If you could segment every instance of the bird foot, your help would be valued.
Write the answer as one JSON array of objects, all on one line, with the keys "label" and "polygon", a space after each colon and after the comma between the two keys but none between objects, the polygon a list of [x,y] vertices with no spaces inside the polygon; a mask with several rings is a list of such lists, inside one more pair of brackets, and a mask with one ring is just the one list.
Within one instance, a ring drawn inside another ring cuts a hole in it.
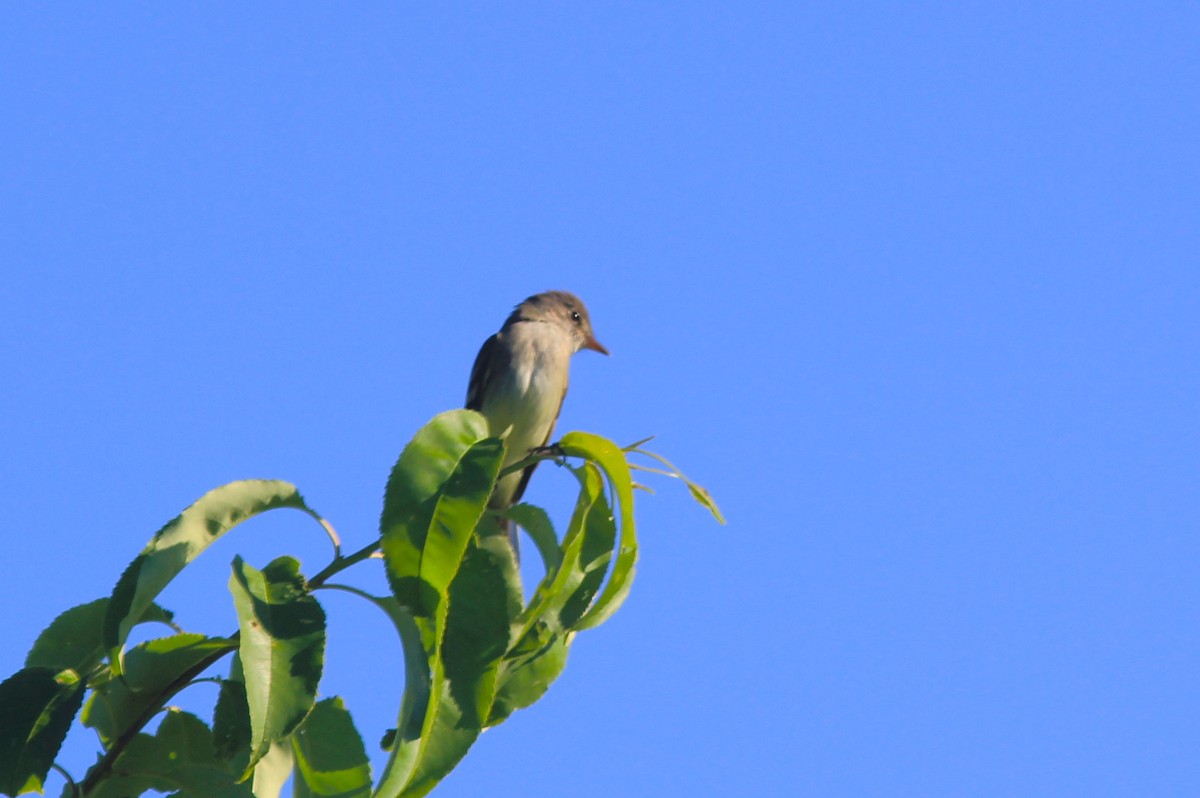
[{"label": "bird foot", "polygon": [[531,448],[528,453],[533,456],[544,456],[555,459],[561,459],[566,457],[565,452],[558,443],[552,443],[547,445]]}]

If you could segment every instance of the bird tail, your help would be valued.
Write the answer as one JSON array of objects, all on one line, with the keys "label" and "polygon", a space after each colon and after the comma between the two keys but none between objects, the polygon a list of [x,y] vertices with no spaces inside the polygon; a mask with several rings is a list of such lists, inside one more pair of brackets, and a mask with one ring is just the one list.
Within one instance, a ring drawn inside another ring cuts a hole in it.
[{"label": "bird tail", "polygon": [[497,516],[496,519],[502,532],[506,534],[513,550],[515,558],[519,566],[520,560],[519,533],[519,527],[508,518]]}]

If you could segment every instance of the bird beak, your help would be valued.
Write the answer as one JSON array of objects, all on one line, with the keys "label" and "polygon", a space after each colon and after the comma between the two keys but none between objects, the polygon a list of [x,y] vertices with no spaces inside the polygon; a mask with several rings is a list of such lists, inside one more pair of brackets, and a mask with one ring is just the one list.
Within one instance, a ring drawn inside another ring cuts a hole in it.
[{"label": "bird beak", "polygon": [[589,335],[582,345],[582,348],[591,350],[607,356],[610,354],[608,350],[591,335]]}]

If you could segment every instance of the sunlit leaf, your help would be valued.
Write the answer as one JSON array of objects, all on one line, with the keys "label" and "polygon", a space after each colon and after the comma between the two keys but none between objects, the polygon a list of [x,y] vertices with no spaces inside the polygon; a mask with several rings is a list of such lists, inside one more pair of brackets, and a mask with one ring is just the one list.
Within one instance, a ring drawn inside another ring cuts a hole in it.
[{"label": "sunlit leaf", "polygon": [[287,507],[301,510],[319,519],[318,515],[307,506],[295,487],[287,482],[269,480],[246,480],[227,484],[208,493],[159,530],[141,553],[125,570],[113,591],[103,625],[104,640],[114,672],[122,671],[121,649],[131,628],[144,614],[155,598],[170,581],[212,543],[237,524],[251,517],[270,510]]},{"label": "sunlit leaf", "polygon": [[598,464],[605,474],[617,497],[620,521],[615,560],[609,578],[602,591],[593,604],[574,626],[580,630],[599,625],[618,609],[630,590],[634,577],[638,551],[633,509],[632,480],[625,453],[609,440],[588,433],[570,432],[560,442],[561,449],[569,456],[583,457]]},{"label": "sunlit leaf", "polygon": [[523,637],[523,647],[511,652],[502,665],[501,677],[487,725],[494,726],[506,719],[513,711],[530,706],[543,696],[553,681],[558,678],[565,666],[569,649],[568,635],[560,631],[553,631],[545,626],[537,626]]},{"label": "sunlit leaf", "polygon": [[336,697],[319,701],[291,739],[296,765],[296,774],[293,794],[295,798],[367,798],[372,792],[371,767],[361,738],[341,699]]},{"label": "sunlit leaf", "polygon": [[[564,620],[576,621],[579,613],[574,608],[593,596],[609,559],[614,538],[611,514],[604,496],[604,482],[598,466],[586,461],[583,466],[573,470],[580,482],[581,490],[562,544],[562,561],[556,570],[546,575],[536,591],[533,599],[522,615],[523,625],[517,636],[514,651],[532,650],[544,644],[547,635],[536,630],[539,625],[554,633],[565,631]],[[563,610],[572,603],[573,616],[564,617]],[[525,639],[532,631],[537,633],[535,641]]]},{"label": "sunlit leaf", "polygon": [[503,452],[503,444],[497,439],[487,439],[487,422],[474,411],[462,410],[443,413],[426,425],[404,449],[389,478],[381,521],[382,549],[393,594],[417,619],[432,618],[439,612],[444,613],[444,594],[457,569],[467,541],[486,505]]},{"label": "sunlit leaf", "polygon": [[522,608],[516,559],[506,536],[497,527],[472,539],[449,591],[449,609],[442,646],[442,680],[434,682],[435,689],[440,685],[442,692],[434,707],[434,722],[425,727],[420,758],[404,795],[423,795],[448,774],[467,752],[486,724],[494,698],[500,663],[508,647],[515,623]]},{"label": "sunlit leaf", "polygon": [[[394,740],[392,755],[377,792],[380,796],[417,795],[432,787],[459,759],[477,735],[490,704],[495,674],[486,661],[490,652],[497,659],[503,652],[509,633],[508,582],[493,550],[471,541],[490,495],[504,454],[503,442],[487,436],[486,422],[472,411],[456,411],[435,417],[404,450],[390,480],[382,519],[383,551],[395,599],[412,615],[421,634],[429,674],[428,703],[422,712],[407,702]],[[498,611],[477,615],[470,610],[478,592],[500,597]],[[515,576],[511,549],[504,543],[504,553]],[[419,736],[412,719],[423,715]],[[449,656],[443,648],[449,639]]]},{"label": "sunlit leaf", "polygon": [[[26,657],[25,667],[50,667],[58,670],[70,668],[79,673],[86,674],[98,665],[104,656],[103,623],[109,599],[102,598],[70,609],[60,614],[39,636]],[[173,615],[156,604],[151,604],[136,622],[141,623],[153,622],[170,623]]]},{"label": "sunlit leaf", "polygon": [[573,470],[580,481],[581,491],[564,537],[561,564],[542,580],[529,606],[521,616],[522,622],[514,644],[502,661],[497,696],[487,724],[494,725],[504,720],[514,710],[528,706],[542,696],[565,665],[570,639],[570,627],[588,606],[604,577],[606,565],[611,558],[616,529],[603,491],[604,485],[600,470],[590,462]]},{"label": "sunlit leaf", "polygon": [[277,740],[271,742],[266,752],[255,764],[251,784],[255,798],[277,798],[287,780],[293,774],[294,754],[289,740]]},{"label": "sunlit leaf", "polygon": [[[553,604],[558,610],[558,623],[562,629],[576,629],[579,620],[591,605],[604,580],[609,565],[613,557],[613,550],[617,536],[616,523],[608,501],[603,490],[598,489],[593,482],[584,489],[595,493],[595,498],[587,512],[573,519],[573,523],[582,524],[582,529],[578,532],[572,528],[571,533],[578,534],[579,545],[575,547],[577,554],[572,556],[572,567],[578,569],[579,574],[568,581],[574,587],[557,595]],[[584,474],[581,469],[575,469],[576,475],[584,486],[595,474]]]},{"label": "sunlit leaf", "polygon": [[322,671],[325,641],[325,615],[319,604],[307,591],[296,560],[290,557],[279,557],[260,572],[239,558],[235,558],[230,584],[239,621],[240,635],[239,652],[244,674],[251,725],[251,767],[266,753],[271,743],[287,736],[297,727],[313,706]]}]

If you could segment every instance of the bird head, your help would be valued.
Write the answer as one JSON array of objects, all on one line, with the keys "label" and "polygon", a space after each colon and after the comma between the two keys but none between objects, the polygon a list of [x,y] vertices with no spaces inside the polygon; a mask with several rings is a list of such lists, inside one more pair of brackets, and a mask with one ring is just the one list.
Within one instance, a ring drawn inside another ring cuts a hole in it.
[{"label": "bird head", "polygon": [[582,349],[589,349],[608,356],[608,351],[595,337],[587,310],[582,301],[576,295],[563,291],[548,291],[530,297],[516,307],[509,321],[533,321],[550,323],[567,332],[573,343],[573,351],[577,352]]}]

